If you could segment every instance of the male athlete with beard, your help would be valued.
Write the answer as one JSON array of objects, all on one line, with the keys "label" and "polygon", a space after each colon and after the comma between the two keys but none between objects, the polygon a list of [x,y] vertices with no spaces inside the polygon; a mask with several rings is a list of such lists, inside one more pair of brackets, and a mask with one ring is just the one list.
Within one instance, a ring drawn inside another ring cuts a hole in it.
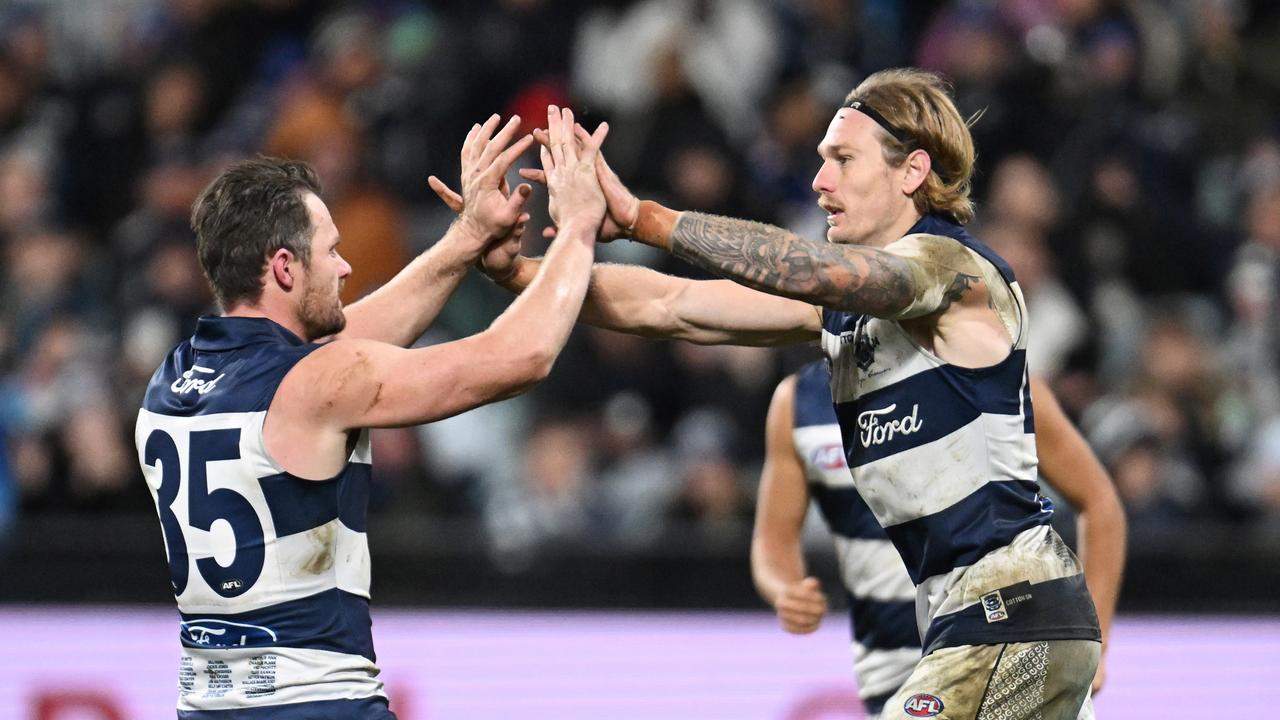
[{"label": "male athlete with beard", "polygon": [[[1079,561],[1051,528],[1052,507],[1037,491],[1035,440],[1026,359],[1028,328],[1025,304],[1010,267],[964,229],[973,212],[969,192],[975,157],[972,136],[937,75],[904,68],[874,73],[853,90],[832,120],[818,150],[822,163],[812,184],[830,224],[826,242],[807,240],[774,226],[693,212],[680,213],[633,196],[602,161],[598,168],[610,211],[601,238],[626,237],[673,253],[727,280],[693,281],[621,264],[596,266],[580,319],[603,328],[702,343],[770,345],[820,340],[833,369],[831,389],[853,483],[903,558],[916,590],[917,621],[924,635],[924,657],[885,710],[884,717],[1017,718],[1075,719],[1086,701],[1100,656],[1100,630]],[[517,293],[526,288],[541,264],[506,242],[485,257],[489,275]],[[466,206],[455,194],[435,188],[454,209]]]},{"label": "male athlete with beard", "polygon": [[[825,362],[817,360],[780,382],[770,405],[766,428],[766,455],[761,478],[751,556],[752,575],[760,595],[776,609],[782,628],[799,635],[817,630],[828,607],[818,579],[806,574],[801,535],[811,498],[834,540],[841,582],[850,610],[853,639],[853,666],[862,703],[875,718],[921,659],[921,641],[915,621],[915,590],[905,566],[889,538],[854,487],[843,452],[841,434],[830,396],[830,374]],[[1104,643],[1114,611],[1124,564],[1125,522],[1122,507],[1109,476],[1042,380],[1031,378],[1039,472],[1076,508],[1086,579],[1098,612]],[[1093,685],[1094,692],[1101,688],[1103,673],[1101,664]]]},{"label": "male athlete with beard", "polygon": [[519,232],[528,185],[506,194],[501,179],[532,138],[516,140],[518,117],[493,136],[499,117],[473,127],[462,147],[462,180],[468,208],[440,241],[374,294],[344,309],[338,291],[352,269],[338,253],[339,239],[313,170],[303,163],[265,158],[238,163],[221,174],[197,199],[192,217],[199,257],[223,314],[201,318],[193,337],[174,348],[150,382],[135,430],[140,461],[160,517],[173,588],[181,615],[178,717],[190,719],[365,720],[392,718],[375,663],[369,611],[370,564],[365,527],[371,463],[368,428],[422,424],[519,393],[545,377],[568,336],[584,295],[605,206],[593,162],[608,128],[604,125],[579,149],[570,111],[550,110],[550,149],[542,154],[551,196],[564,223],[530,289],[482,333],[450,343],[406,350],[427,328],[464,274],[488,245]]}]

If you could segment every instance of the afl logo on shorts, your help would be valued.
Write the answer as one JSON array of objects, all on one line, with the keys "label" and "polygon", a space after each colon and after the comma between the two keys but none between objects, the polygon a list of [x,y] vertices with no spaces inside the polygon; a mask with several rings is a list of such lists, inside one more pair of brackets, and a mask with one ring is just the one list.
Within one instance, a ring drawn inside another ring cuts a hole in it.
[{"label": "afl logo on shorts", "polygon": [[944,708],[943,700],[933,695],[920,693],[914,695],[907,699],[904,705],[904,710],[908,716],[921,718],[934,717],[941,713]]}]

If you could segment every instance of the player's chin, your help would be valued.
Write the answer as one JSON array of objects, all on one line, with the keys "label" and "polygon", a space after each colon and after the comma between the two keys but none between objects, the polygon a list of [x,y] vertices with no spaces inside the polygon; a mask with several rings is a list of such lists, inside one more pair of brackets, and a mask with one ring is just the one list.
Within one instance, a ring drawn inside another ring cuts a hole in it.
[{"label": "player's chin", "polygon": [[830,226],[827,231],[826,238],[829,243],[836,244],[847,244],[853,242],[846,237],[847,233],[843,232],[841,226],[838,225],[834,226]]}]

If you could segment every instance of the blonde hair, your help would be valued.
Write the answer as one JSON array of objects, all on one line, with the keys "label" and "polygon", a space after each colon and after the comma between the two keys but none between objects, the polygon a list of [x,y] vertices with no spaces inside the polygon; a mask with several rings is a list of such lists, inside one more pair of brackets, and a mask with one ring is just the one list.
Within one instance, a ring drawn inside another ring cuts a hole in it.
[{"label": "blonde hair", "polygon": [[974,212],[970,194],[976,154],[968,123],[963,119],[950,96],[947,82],[934,73],[911,68],[879,71],[868,77],[846,96],[846,104],[860,102],[875,109],[897,132],[898,137],[909,136],[906,143],[882,128],[881,143],[886,162],[893,167],[899,167],[913,150],[922,149],[929,154],[932,164],[930,173],[912,195],[917,210],[923,214],[934,213],[948,214],[962,225],[972,219]]}]

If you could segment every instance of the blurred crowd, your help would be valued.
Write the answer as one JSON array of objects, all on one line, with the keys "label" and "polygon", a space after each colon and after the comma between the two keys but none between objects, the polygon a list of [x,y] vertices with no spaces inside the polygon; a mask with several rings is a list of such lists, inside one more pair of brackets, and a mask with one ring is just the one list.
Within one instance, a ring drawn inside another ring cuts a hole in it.
[{"label": "blurred crowd", "polygon": [[[195,257],[187,216],[194,196],[229,160],[257,153],[303,158],[317,167],[353,273],[343,293],[349,302],[376,287],[438,238],[453,217],[426,187],[429,173],[456,183],[458,147],[471,124],[497,112],[538,124],[549,102],[573,106],[590,126],[606,118],[614,126],[605,153],[634,191],[672,206],[764,220],[816,238],[826,231],[811,188],[817,144],[842,97],[869,72],[909,63],[944,73],[973,128],[979,152],[977,234],[1012,262],[1029,299],[1032,369],[1049,379],[1114,476],[1134,528],[1175,533],[1198,519],[1250,525],[1280,516],[1280,4],[1258,0],[486,0],[320,2],[296,0],[0,0],[0,528],[26,513],[147,511],[151,504],[136,465],[131,431],[142,391],[163,354],[213,308]],[[649,341],[580,326],[549,380],[529,395],[425,427],[375,432],[375,513],[424,513],[481,528],[496,558],[512,563],[568,543],[646,547],[676,526],[707,543],[737,543],[749,532],[767,405],[775,383],[818,350],[709,347]],[[477,275],[465,283],[423,343],[444,342],[482,329],[511,299]],[[600,249],[601,257],[690,275],[695,269],[621,240]],[[540,252],[546,205],[537,196],[526,251]]]}]

